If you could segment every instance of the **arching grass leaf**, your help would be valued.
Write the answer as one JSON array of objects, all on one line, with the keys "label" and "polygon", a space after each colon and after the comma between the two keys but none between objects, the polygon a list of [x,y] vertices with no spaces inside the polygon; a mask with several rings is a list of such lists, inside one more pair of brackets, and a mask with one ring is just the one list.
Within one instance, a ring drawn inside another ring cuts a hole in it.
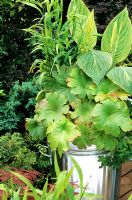
[{"label": "arching grass leaf", "polygon": [[132,68],[128,67],[115,67],[113,68],[108,72],[107,77],[121,88],[127,92],[132,95]]},{"label": "arching grass leaf", "polygon": [[103,52],[94,50],[87,53],[83,53],[78,56],[77,63],[78,67],[84,71],[86,75],[92,78],[94,82],[94,83],[98,85],[102,79],[103,79],[107,72],[110,68],[112,64],[112,58],[110,54],[108,53]]},{"label": "arching grass leaf", "polygon": [[118,63],[124,60],[128,56],[131,49],[132,39],[132,27],[130,19],[128,15],[128,11],[126,7],[125,9],[116,16],[110,23],[107,27],[102,37],[101,48],[102,51],[108,52],[112,54],[112,57],[114,61],[114,63]]}]

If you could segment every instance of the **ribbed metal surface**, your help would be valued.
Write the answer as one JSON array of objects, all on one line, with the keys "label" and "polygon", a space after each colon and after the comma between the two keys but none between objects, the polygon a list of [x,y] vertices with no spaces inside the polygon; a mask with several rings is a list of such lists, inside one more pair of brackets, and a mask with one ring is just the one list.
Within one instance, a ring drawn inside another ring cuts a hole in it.
[{"label": "ribbed metal surface", "polygon": [[[117,200],[118,198],[119,178],[119,173],[117,178],[117,171],[115,170],[111,167],[106,167],[100,168],[100,162],[98,162],[98,156],[103,153],[95,150],[97,149],[89,149],[82,151],[78,149],[76,152],[75,148],[71,148],[69,152],[65,153],[63,157],[63,169],[67,169],[68,171],[72,168],[73,164],[69,156],[69,155],[73,157],[79,164],[83,172],[83,185],[85,188],[87,184],[87,188],[86,191],[90,193],[99,194],[103,195],[101,196],[103,197],[99,199],[101,200]],[[75,183],[79,184],[79,178],[76,170],[75,169],[71,177],[71,182],[75,182]],[[79,192],[79,189],[76,189],[76,192]]]}]

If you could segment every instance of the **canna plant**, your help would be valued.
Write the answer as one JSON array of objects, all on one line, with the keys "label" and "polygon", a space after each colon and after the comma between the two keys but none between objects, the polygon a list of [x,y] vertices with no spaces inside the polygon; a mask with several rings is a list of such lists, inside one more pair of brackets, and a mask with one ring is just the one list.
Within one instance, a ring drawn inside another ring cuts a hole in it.
[{"label": "canna plant", "polygon": [[[128,97],[132,95],[132,68],[124,61],[129,56],[132,44],[132,27],[127,8],[124,8],[108,25],[102,35],[97,32],[96,24],[94,18],[94,11],[90,11],[85,5],[82,0],[71,0],[67,14],[67,22],[62,26],[68,29],[68,33],[73,40],[77,50],[73,60],[69,63],[60,64],[58,70],[57,70],[50,65],[47,67],[52,68],[51,75],[47,78],[42,78],[40,74],[44,89],[37,94],[37,101],[34,118],[26,119],[26,126],[27,129],[34,139],[42,139],[46,137],[51,148],[54,152],[57,148],[59,153],[61,156],[63,151],[67,151],[71,142],[79,148],[83,149],[90,145],[95,145],[99,150],[104,149],[110,151],[114,151],[118,145],[121,138],[125,137],[125,134],[131,134],[132,128],[132,121],[127,104]],[[101,37],[101,47],[97,46],[98,37]],[[54,59],[56,55],[52,55],[52,59]],[[58,47],[60,52],[61,50],[60,45]]]}]

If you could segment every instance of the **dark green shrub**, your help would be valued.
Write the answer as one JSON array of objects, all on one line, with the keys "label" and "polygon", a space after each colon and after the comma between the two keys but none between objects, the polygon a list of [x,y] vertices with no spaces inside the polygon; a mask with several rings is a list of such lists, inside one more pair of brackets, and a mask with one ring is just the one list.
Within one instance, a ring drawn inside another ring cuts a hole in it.
[{"label": "dark green shrub", "polygon": [[15,131],[24,132],[25,129],[24,128],[25,118],[33,115],[34,111],[35,99],[36,95],[38,92],[38,87],[35,83],[34,81],[30,81],[24,82],[21,84],[17,81],[8,94],[4,97],[0,99],[0,134],[2,134],[6,132],[13,132]]}]

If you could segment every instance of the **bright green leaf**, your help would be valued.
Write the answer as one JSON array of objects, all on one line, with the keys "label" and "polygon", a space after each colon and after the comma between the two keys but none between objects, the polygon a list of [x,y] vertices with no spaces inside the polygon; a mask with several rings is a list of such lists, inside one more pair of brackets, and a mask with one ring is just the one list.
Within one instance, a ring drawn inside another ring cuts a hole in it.
[{"label": "bright green leaf", "polygon": [[103,51],[111,53],[114,61],[114,63],[118,63],[124,60],[129,54],[131,48],[132,38],[132,27],[130,19],[128,15],[128,11],[126,7],[125,9],[116,16],[110,23],[107,27],[102,37],[102,41],[101,46],[102,51]]},{"label": "bright green leaf", "polygon": [[93,126],[92,128],[89,123],[89,126],[82,123],[78,125],[79,130],[81,134],[81,135],[74,140],[73,143],[75,145],[80,149],[84,149],[88,146],[92,145],[92,141],[95,136],[95,129],[94,131]]},{"label": "bright green leaf", "polygon": [[96,129],[100,131],[105,131],[105,133],[113,136],[118,137],[120,136],[121,130],[125,132],[132,130],[132,121],[130,118],[129,110],[125,102],[119,101],[115,102],[109,101],[111,100],[107,100],[103,102],[101,103],[103,104],[96,104],[96,105],[93,110],[92,115],[94,118],[93,122]]},{"label": "bright green leaf", "polygon": [[77,172],[78,172],[80,184],[79,187],[80,185],[80,191],[83,192],[83,175],[82,170],[77,161],[72,157],[70,157],[75,167]]},{"label": "bright green leaf", "polygon": [[54,158],[54,165],[57,178],[58,177],[60,173],[60,169],[58,164],[56,152],[55,151]]},{"label": "bright green leaf", "polygon": [[41,139],[41,140],[45,138],[44,137],[46,136],[46,126],[44,122],[43,121],[41,122],[36,121],[38,120],[27,118],[26,121],[26,129],[27,129],[34,140]]},{"label": "bright green leaf", "polygon": [[66,81],[69,75],[69,73],[70,69],[68,68],[61,68],[59,71],[59,73],[55,71],[56,72],[52,72],[52,76],[54,76],[44,81],[44,87],[45,91],[57,92],[62,94],[66,96],[67,100],[71,102],[71,101],[75,100],[76,96],[75,97],[72,93],[71,95],[71,89],[67,86],[67,82]]},{"label": "bright green leaf", "polygon": [[109,79],[119,86],[121,88],[130,94],[132,94],[132,68],[128,67],[115,67],[113,68],[109,71],[107,75]]},{"label": "bright green leaf", "polygon": [[64,117],[60,119],[60,120],[53,123],[48,127],[47,134],[48,141],[53,151],[57,149],[58,148],[59,153],[62,154],[62,151],[67,151],[69,147],[69,142],[72,142],[76,137],[80,136],[80,132],[77,129],[76,125],[74,124],[66,118]]},{"label": "bright green leaf", "polygon": [[34,199],[36,200],[40,200],[40,197],[35,190],[34,186],[30,183],[30,181],[20,174],[16,173],[17,172],[13,172],[11,173],[17,177],[27,185],[33,193]]},{"label": "bright green leaf", "polygon": [[60,119],[63,115],[68,113],[69,111],[69,107],[70,106],[66,105],[67,100],[63,94],[59,94],[59,93],[54,92],[52,93],[47,93],[45,99],[44,99],[37,104],[36,108],[37,118],[39,121],[45,119],[48,123],[53,121],[56,120]]},{"label": "bright green leaf", "polygon": [[22,2],[20,3],[24,4],[36,9],[37,10],[42,14],[43,14],[40,8],[36,5],[34,4],[36,3],[27,2],[29,1],[25,1],[24,2],[23,0],[18,2]]},{"label": "bright green leaf", "polygon": [[81,45],[82,49],[87,50],[91,49],[96,45],[97,41],[97,30],[94,18],[94,11],[92,11],[89,15],[85,24],[82,31],[81,42],[80,47]]},{"label": "bright green leaf", "polygon": [[107,135],[102,132],[103,133],[99,133],[94,140],[94,144],[96,145],[97,149],[102,150],[100,149],[110,150],[110,151],[114,150],[118,143],[118,140],[114,137],[110,135]]},{"label": "bright green leaf", "polygon": [[97,87],[93,87],[94,92],[95,96],[95,101],[97,102],[101,101],[100,102],[104,101],[104,100],[109,98],[110,99],[113,101],[117,101],[119,99],[123,100],[127,100],[128,96],[129,95],[118,86],[111,81],[112,80],[107,79],[103,79]]},{"label": "bright green leaf", "polygon": [[71,117],[74,119],[76,119],[76,122],[91,122],[92,118],[91,120],[91,116],[90,114],[94,106],[94,104],[90,101],[86,100],[88,99],[82,100],[82,101],[78,99],[79,100],[77,100],[71,104],[71,105],[74,110],[75,111],[71,112]]},{"label": "bright green leaf", "polygon": [[85,25],[87,20],[90,13],[89,9],[86,6],[82,0],[71,0],[71,2],[70,2],[67,15],[69,27],[70,31],[73,36],[74,40],[78,43],[79,42],[80,44],[80,40],[82,37],[82,32],[83,28]]},{"label": "bright green leaf", "polygon": [[110,68],[112,64],[112,58],[110,54],[108,53],[103,52],[94,50],[87,53],[83,53],[78,56],[77,63],[78,67],[84,71],[86,75],[92,78],[94,82],[94,83],[98,85],[101,80],[103,79],[107,72]]},{"label": "bright green leaf", "polygon": [[71,71],[70,76],[67,80],[67,84],[70,88],[71,86],[71,93],[76,94],[74,95],[78,95],[82,98],[86,98],[84,97],[86,96],[90,97],[92,95],[91,90],[89,87],[91,87],[89,86],[93,84],[92,83],[91,79],[86,76],[81,70],[77,68],[73,68]]}]

